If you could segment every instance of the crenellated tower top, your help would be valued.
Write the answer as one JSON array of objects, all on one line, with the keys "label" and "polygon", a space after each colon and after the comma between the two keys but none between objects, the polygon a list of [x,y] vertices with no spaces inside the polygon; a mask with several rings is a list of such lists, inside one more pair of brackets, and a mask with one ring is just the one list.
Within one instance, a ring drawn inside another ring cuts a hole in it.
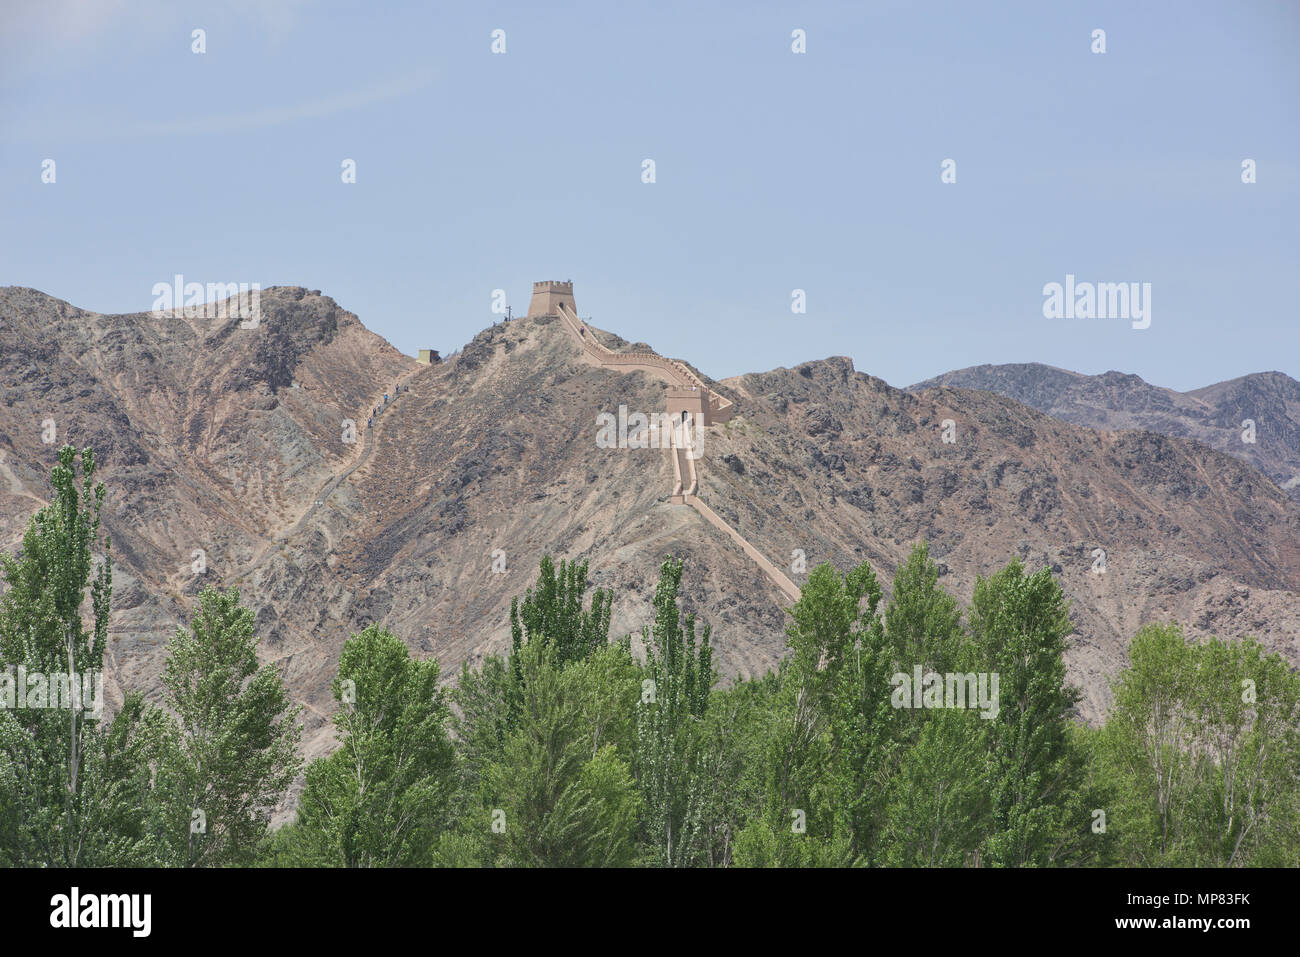
[{"label": "crenellated tower top", "polygon": [[572,281],[542,281],[533,283],[533,291],[528,310],[527,317],[558,314],[558,308],[562,305],[575,315],[577,314]]}]

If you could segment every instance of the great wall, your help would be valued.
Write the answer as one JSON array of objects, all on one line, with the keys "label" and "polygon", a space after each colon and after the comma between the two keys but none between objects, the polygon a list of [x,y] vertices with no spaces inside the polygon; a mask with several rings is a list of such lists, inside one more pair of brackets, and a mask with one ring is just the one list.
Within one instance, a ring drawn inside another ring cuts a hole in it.
[{"label": "great wall", "polygon": [[547,281],[534,283],[528,317],[557,316],[564,327],[577,341],[589,362],[622,372],[641,370],[656,376],[669,385],[666,414],[679,428],[671,428],[673,476],[670,503],[691,506],[706,521],[729,537],[791,601],[799,601],[800,593],[798,586],[741,534],[727,523],[699,498],[699,480],[695,453],[698,443],[691,438],[692,431],[728,422],[734,413],[734,403],[713,391],[682,362],[645,351],[615,352],[598,341],[577,315],[571,282]]},{"label": "great wall", "polygon": [[[535,283],[527,317],[555,317],[579,345],[587,362],[622,372],[645,371],[668,384],[666,416],[678,427],[670,428],[673,475],[669,504],[688,506],[737,545],[792,602],[800,598],[800,588],[750,542],[699,498],[698,441],[694,431],[730,421],[735,403],[711,390],[685,363],[647,351],[615,352],[601,343],[577,315],[570,282],[547,281]],[[391,403],[385,393],[368,414],[355,457],[323,484],[312,503],[291,527],[273,537],[235,577],[235,584],[244,584],[278,550],[303,531],[319,508],[323,507],[336,489],[371,457],[388,417],[383,414]],[[392,395],[392,403],[402,393],[405,382],[429,364],[429,350],[423,350],[418,364],[401,375]]]}]

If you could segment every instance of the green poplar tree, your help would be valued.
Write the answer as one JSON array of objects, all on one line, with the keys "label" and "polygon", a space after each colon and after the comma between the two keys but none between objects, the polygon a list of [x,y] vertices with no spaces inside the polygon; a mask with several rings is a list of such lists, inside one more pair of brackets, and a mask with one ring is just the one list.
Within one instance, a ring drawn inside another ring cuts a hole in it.
[{"label": "green poplar tree", "polygon": [[1087,773],[1071,732],[1073,711],[1081,694],[1065,682],[1064,650],[1071,630],[1067,600],[1047,568],[1029,576],[1015,558],[994,576],[977,580],[970,615],[972,635],[982,657],[982,670],[999,675],[999,709],[997,718],[987,722],[993,762],[991,786],[991,832],[983,846],[982,863],[1004,866],[1057,866],[1091,858],[1097,843],[1090,841],[1091,809],[1097,806],[1082,790]]},{"label": "green poplar tree", "polygon": [[557,573],[550,555],[541,558],[537,583],[527,590],[523,599],[512,600],[510,617],[513,650],[526,641],[543,641],[555,644],[557,664],[562,667],[573,661],[581,659],[607,644],[611,615],[612,592],[601,588],[594,589],[589,609],[583,606],[584,594],[588,587],[588,565],[587,561],[561,562]]},{"label": "green poplar tree", "polygon": [[883,592],[869,565],[864,562],[845,575],[826,563],[814,569],[791,613],[786,639],[792,653],[779,671],[779,685],[766,738],[764,812],[741,834],[738,861],[747,864],[795,866],[847,863],[870,853],[879,827],[896,718],[888,702],[892,659],[886,647],[878,611]]},{"label": "green poplar tree", "polygon": [[1189,643],[1175,624],[1151,624],[1138,631],[1129,646],[1129,665],[1113,682],[1114,706],[1097,742],[1105,775],[1117,785],[1109,817],[1123,861],[1140,866],[1236,866],[1247,864],[1294,866],[1300,861],[1300,678],[1280,656],[1268,654],[1251,638],[1228,642],[1213,638],[1198,644]]},{"label": "green poplar tree", "polygon": [[303,858],[319,865],[354,867],[423,867],[432,862],[434,846],[448,826],[452,798],[457,786],[454,748],[447,732],[450,715],[444,690],[438,686],[439,668],[437,660],[413,660],[406,646],[388,630],[372,625],[349,639],[343,647],[333,693],[340,706],[334,718],[341,741],[337,751],[308,765],[295,836],[304,844]]},{"label": "green poplar tree", "polygon": [[[490,811],[477,820],[484,831],[495,813],[505,830],[492,836],[500,846],[501,861],[516,866],[623,866],[631,863],[637,850],[635,842],[640,800],[626,761],[606,735],[609,730],[607,710],[617,709],[630,713],[636,689],[630,656],[623,645],[610,645],[584,661],[562,669],[556,662],[557,648],[548,642],[530,642],[517,653],[523,680],[520,724],[509,734],[499,758],[488,770]],[[624,673],[621,691],[609,701],[592,678],[613,669]]]},{"label": "green poplar tree", "polygon": [[[144,836],[142,806],[148,778],[141,772],[149,734],[144,707],[132,697],[109,723],[80,692],[102,680],[112,586],[112,566],[107,537],[97,569],[93,552],[98,543],[105,487],[94,483],[95,459],[91,449],[81,451],[79,484],[77,454],[71,446],[63,446],[51,474],[53,499],[31,519],[17,556],[0,558],[6,590],[0,601],[0,668],[12,683],[19,667],[50,680],[52,693],[61,676],[77,694],[57,706],[0,709],[0,781],[3,785],[0,859],[26,866],[83,866],[146,863],[151,859]],[[88,587],[93,621],[87,629],[80,610]]]},{"label": "green poplar tree", "polygon": [[939,673],[951,671],[955,666],[964,635],[957,602],[937,585],[938,568],[930,558],[927,544],[921,543],[914,548],[906,562],[897,569],[889,602],[884,615],[885,634],[900,670],[910,675],[915,664]]},{"label": "green poplar tree", "polygon": [[654,598],[655,618],[652,626],[644,626],[642,634],[646,657],[637,726],[637,742],[634,769],[644,804],[643,827],[652,862],[659,866],[690,866],[703,855],[708,831],[703,820],[710,783],[701,776],[701,722],[707,710],[710,690],[716,681],[709,638],[711,631],[707,623],[697,637],[695,616],[689,613],[683,618],[677,604],[684,562],[670,557],[662,563]]},{"label": "green poplar tree", "polygon": [[1109,774],[1120,783],[1115,802],[1108,807],[1108,828],[1116,830],[1127,861],[1144,867],[1190,863],[1192,835],[1186,833],[1190,809],[1198,783],[1195,756],[1196,718],[1192,705],[1196,677],[1195,648],[1186,643],[1176,625],[1151,624],[1141,629],[1129,644],[1129,665],[1112,683],[1113,705],[1101,734]]},{"label": "green poplar tree", "polygon": [[298,774],[299,716],[274,665],[258,666],[253,612],[241,606],[237,590],[203,589],[190,631],[180,627],[170,644],[162,678],[168,705],[176,717],[169,720],[158,763],[158,797],[163,803],[160,838],[173,864],[181,866],[225,866],[251,863],[267,829],[272,811]]},{"label": "green poplar tree", "polygon": [[518,652],[525,642],[539,641],[553,644],[556,649],[556,662],[560,667],[587,656],[607,643],[612,609],[612,592],[602,589],[594,589],[589,609],[583,607],[584,594],[588,586],[588,565],[587,561],[561,562],[557,573],[550,554],[541,559],[536,584],[527,590],[523,599],[512,599],[510,614],[512,645],[510,672],[511,682],[507,689],[507,710],[511,723],[517,719],[522,700],[522,677]]}]

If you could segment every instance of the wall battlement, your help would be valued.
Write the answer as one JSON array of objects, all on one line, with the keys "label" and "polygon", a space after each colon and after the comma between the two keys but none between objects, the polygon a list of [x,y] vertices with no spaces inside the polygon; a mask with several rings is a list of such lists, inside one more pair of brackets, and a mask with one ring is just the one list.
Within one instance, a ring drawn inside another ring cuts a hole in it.
[{"label": "wall battlement", "polygon": [[544,281],[533,283],[533,291],[527,314],[530,317],[558,314],[558,309],[562,305],[568,308],[576,315],[577,311],[573,293],[573,281]]}]

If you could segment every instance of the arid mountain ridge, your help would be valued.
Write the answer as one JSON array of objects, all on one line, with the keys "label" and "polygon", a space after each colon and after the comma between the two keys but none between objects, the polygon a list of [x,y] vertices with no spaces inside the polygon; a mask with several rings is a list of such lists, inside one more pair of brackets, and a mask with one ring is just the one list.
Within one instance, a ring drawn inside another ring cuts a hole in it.
[{"label": "arid mountain ridge", "polygon": [[[646,372],[594,367],[557,317],[523,319],[490,327],[440,365],[418,365],[320,292],[283,286],[262,291],[259,327],[240,329],[239,320],[93,314],[31,289],[0,287],[0,548],[14,549],[31,514],[48,497],[48,472],[61,442],[94,446],[109,493],[105,517],[116,565],[108,696],[115,702],[127,686],[157,694],[165,644],[206,584],[236,584],[257,615],[264,657],[281,665],[294,697],[306,705],[305,751],[316,755],[332,747],[330,684],[345,637],[373,621],[387,625],[421,655],[437,655],[445,676],[508,645],[508,602],[531,583],[542,554],[589,560],[594,584],[615,588],[614,632],[640,632],[664,554],[686,558],[685,605],[712,625],[717,662],[727,676],[758,674],[783,654],[786,597],[737,545],[688,506],[669,503],[673,470],[669,450],[598,448],[595,438],[599,412],[662,410],[667,386]],[[1253,635],[1296,661],[1300,628],[1300,506],[1262,470],[1192,437],[1078,424],[1046,414],[1029,401],[944,383],[899,390],[835,357],[716,382],[695,371],[737,408],[731,422],[703,429],[699,498],[796,582],[795,551],[813,565],[869,560],[886,583],[917,540],[928,539],[945,587],[967,602],[977,575],[993,573],[1013,555],[1057,573],[1072,601],[1076,632],[1068,658],[1071,679],[1085,689],[1082,714],[1096,720],[1107,704],[1106,679],[1122,665],[1126,641],[1145,621],[1174,619],[1194,635]],[[1210,407],[1232,408],[1232,390],[1215,386],[1188,395]],[[367,414],[400,379],[404,389],[366,430]],[[587,326],[615,351],[649,349]],[[345,419],[357,424],[357,442],[343,442]],[[41,439],[47,418],[57,425],[57,442]],[[1106,573],[1093,572],[1097,548],[1106,552]],[[506,572],[493,573],[495,551],[505,552]],[[203,575],[192,571],[196,549],[207,563]]]},{"label": "arid mountain ridge", "polygon": [[908,387],[911,393],[946,386],[999,393],[1067,422],[1105,430],[1138,429],[1191,439],[1248,462],[1270,477],[1296,500],[1300,502],[1300,383],[1281,372],[1255,373],[1183,393],[1147,383],[1138,376],[1114,371],[1090,376],[1035,363],[976,366],[951,372]]}]

